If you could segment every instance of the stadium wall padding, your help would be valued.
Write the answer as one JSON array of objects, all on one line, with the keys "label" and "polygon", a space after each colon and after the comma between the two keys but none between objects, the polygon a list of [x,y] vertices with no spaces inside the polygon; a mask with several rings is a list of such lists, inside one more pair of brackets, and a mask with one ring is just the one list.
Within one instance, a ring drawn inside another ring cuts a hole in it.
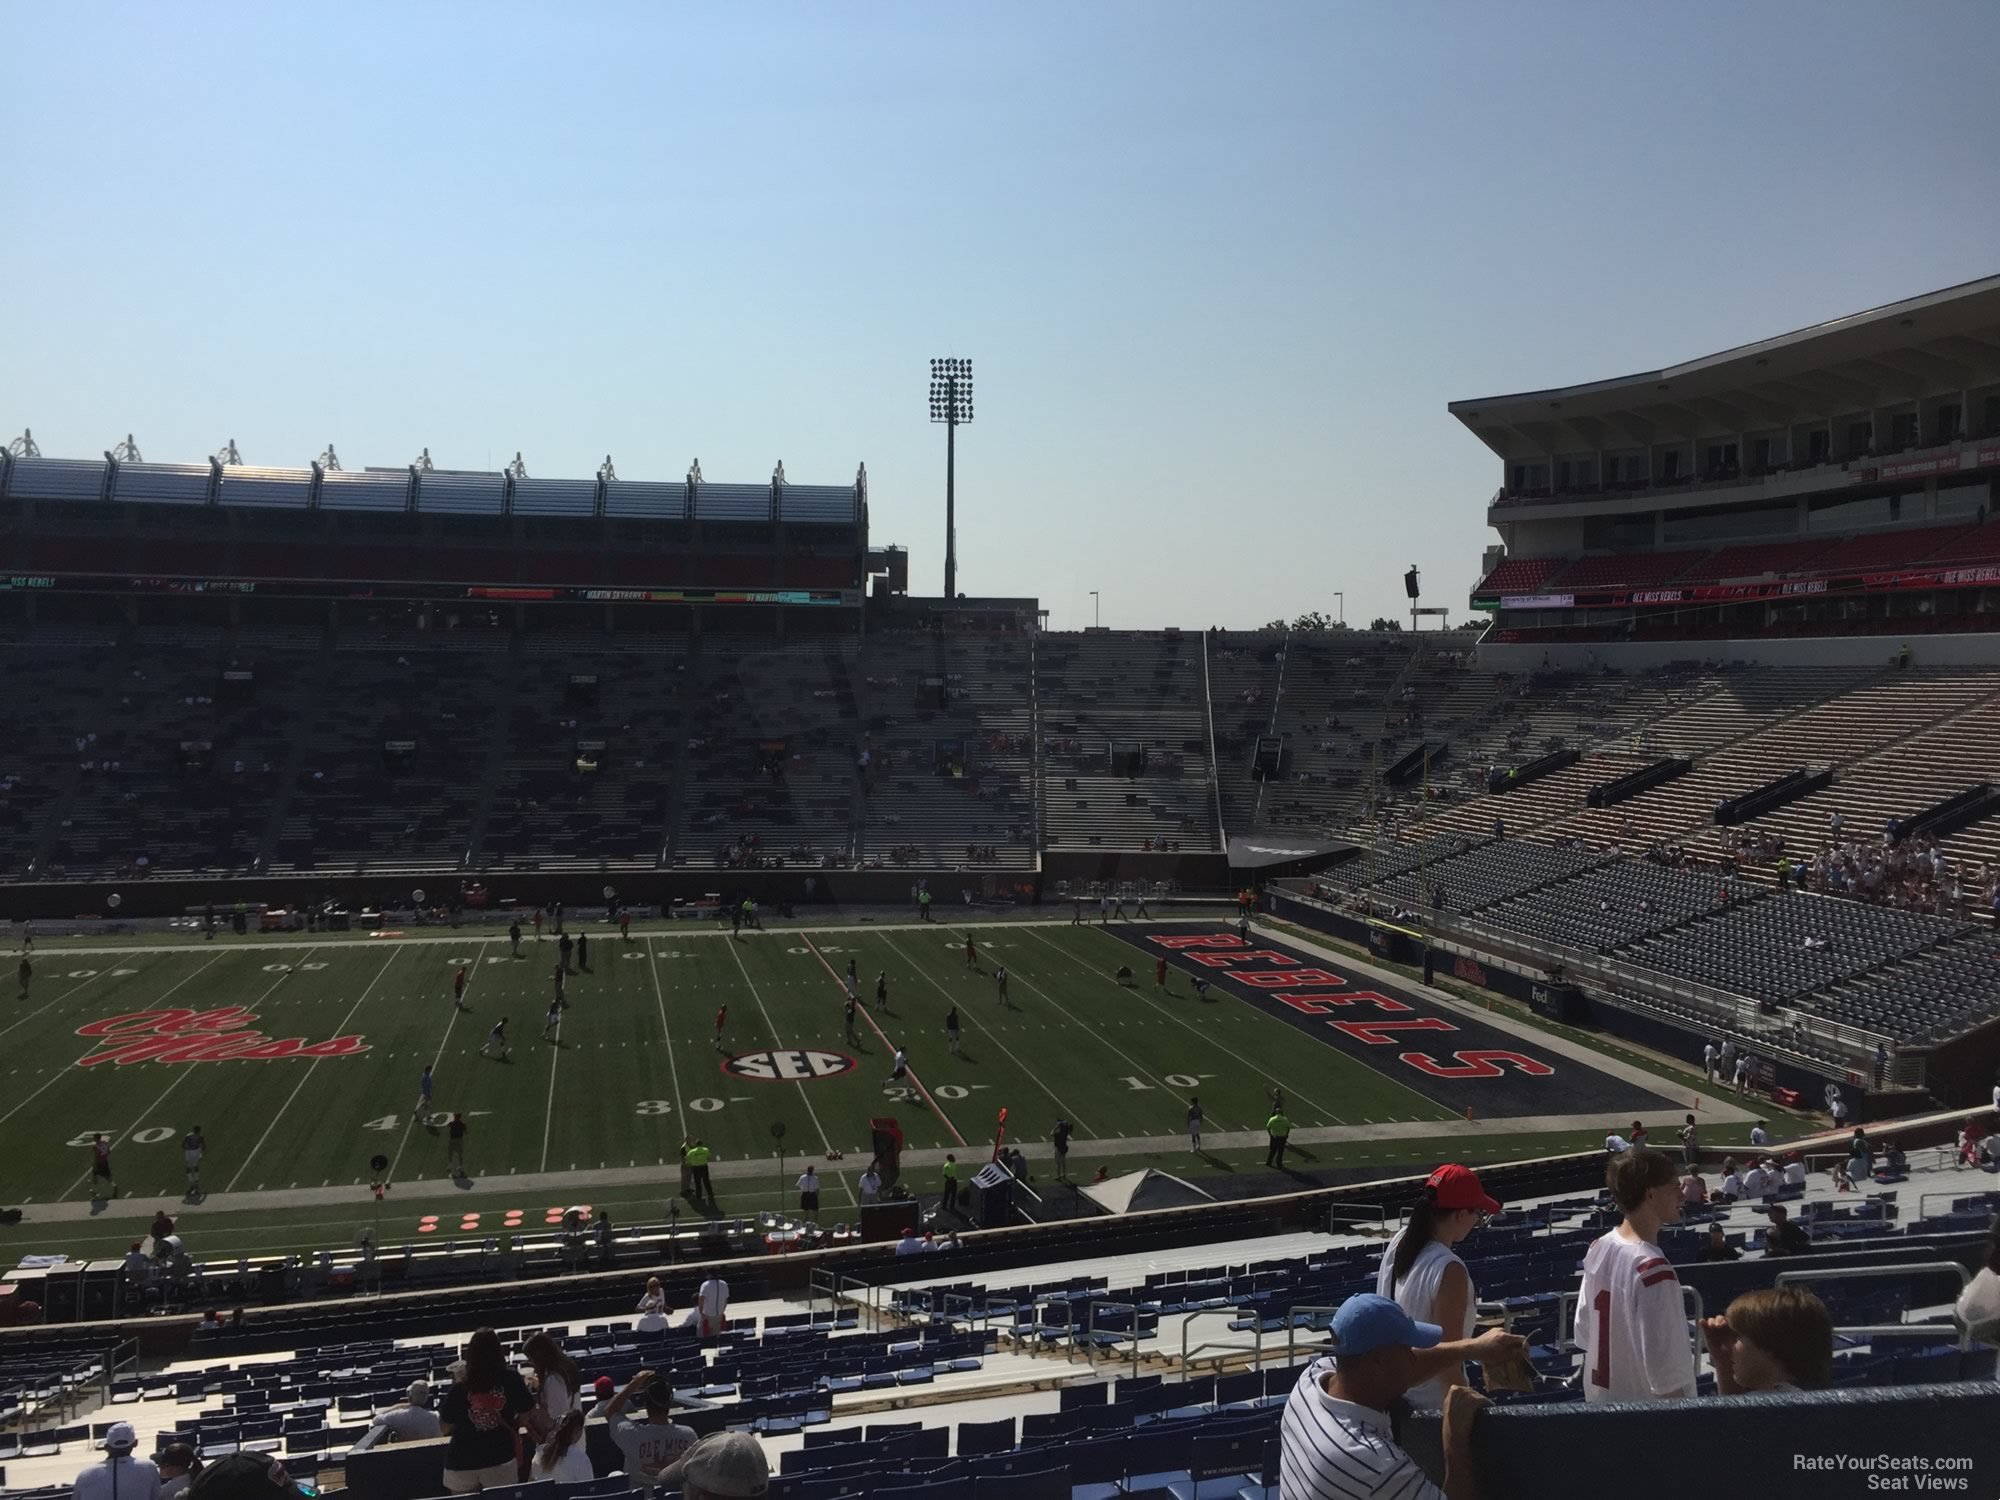
[{"label": "stadium wall padding", "polygon": [[[1916,1469],[1868,1471],[1836,1464],[1906,1463],[1933,1465],[1927,1476],[1946,1481],[1927,1492],[1991,1495],[2000,1472],[2000,1427],[1991,1418],[2000,1405],[2000,1384],[1982,1383],[1852,1387],[1790,1394],[1700,1398],[1674,1402],[1517,1404],[1487,1408],[1474,1422],[1472,1446],[1483,1494],[1554,1500],[1688,1500],[1689,1495],[1830,1496],[1926,1492],[1909,1483]],[[1420,1416],[1405,1422],[1404,1447],[1435,1479],[1443,1478],[1438,1419]],[[1939,1470],[1940,1461],[1969,1467]]]},{"label": "stadium wall padding", "polygon": [[1051,893],[1057,880],[1067,880],[1073,885],[1099,881],[1176,881],[1189,890],[1221,892],[1233,889],[1227,854],[1212,851],[1159,853],[1142,851],[1051,848],[1043,855],[1043,873]]}]

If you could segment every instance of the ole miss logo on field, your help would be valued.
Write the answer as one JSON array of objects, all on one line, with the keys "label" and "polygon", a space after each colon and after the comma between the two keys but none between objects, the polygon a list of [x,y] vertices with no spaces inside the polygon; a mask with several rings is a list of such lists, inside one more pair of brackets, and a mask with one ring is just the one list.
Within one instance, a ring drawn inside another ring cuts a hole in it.
[{"label": "ole miss logo on field", "polygon": [[822,1049],[781,1049],[772,1051],[758,1051],[726,1057],[721,1064],[721,1071],[733,1077],[762,1081],[804,1082],[833,1077],[858,1067],[857,1059],[846,1054]]},{"label": "ole miss logo on field", "polygon": [[352,1056],[370,1050],[360,1035],[346,1035],[311,1043],[300,1037],[274,1039],[248,1027],[258,1018],[244,1007],[225,1007],[203,1012],[180,1008],[140,1011],[97,1020],[77,1028],[77,1034],[95,1040],[99,1049],[80,1059],[75,1066],[128,1065],[144,1062],[178,1063]]}]

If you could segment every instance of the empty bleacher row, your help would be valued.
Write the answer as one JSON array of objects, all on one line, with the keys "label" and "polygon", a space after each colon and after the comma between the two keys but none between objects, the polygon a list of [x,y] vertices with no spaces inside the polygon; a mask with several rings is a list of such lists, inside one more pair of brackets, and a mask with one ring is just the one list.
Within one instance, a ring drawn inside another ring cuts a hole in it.
[{"label": "empty bleacher row", "polygon": [[1625,967],[1697,983],[1799,1014],[1895,1038],[1905,1046],[1935,1042],[2000,1015],[2000,946],[1987,926],[1798,891],[1781,891],[1718,872],[1506,839],[1477,843],[1443,834],[1422,845],[1389,846],[1366,853],[1317,878],[1320,889],[1409,908],[1424,905],[1469,917],[1476,929],[1614,959]]},{"label": "empty bleacher row", "polygon": [[[1793,765],[1833,766],[1835,785],[1747,826],[1809,854],[1831,812],[1871,829],[1984,779],[2000,714],[2000,672],[1678,667],[1633,677],[1550,673],[1515,679],[1478,672],[1457,640],[1333,632],[1040,636],[885,633],[870,637],[616,636],[594,631],[522,633],[470,618],[445,627],[18,627],[0,646],[0,666],[33,704],[0,760],[0,879],[241,872],[706,867],[760,858],[807,864],[1029,869],[1043,847],[1220,849],[1224,833],[1276,827],[1352,836],[1511,835],[1608,851],[1671,842],[1712,860],[1724,851],[1708,824],[1716,802]],[[1667,755],[1694,758],[1693,772],[1609,809],[1586,808],[1589,788]],[[1484,791],[1489,768],[1522,764],[1559,747],[1584,752],[1576,764],[1496,797]],[[1988,818],[1942,840],[1945,857],[1968,868],[2000,860],[2000,823]],[[1384,771],[1421,743],[1446,747],[1430,772],[1387,786]],[[1253,760],[1267,737],[1283,744],[1278,772],[1259,780]]]},{"label": "empty bleacher row", "polygon": [[1046,840],[1050,845],[1133,848],[1178,839],[1187,849],[1213,850],[1218,844],[1203,640],[1175,632],[1155,634],[1044,634],[1035,640],[1035,692],[1040,724]]},{"label": "empty bleacher row", "polygon": [[1031,866],[1034,849],[1033,735],[1030,643],[1022,636],[950,637],[926,632],[874,636],[868,643],[862,693],[870,759],[862,848],[866,862],[883,866],[987,865],[1017,869]]}]

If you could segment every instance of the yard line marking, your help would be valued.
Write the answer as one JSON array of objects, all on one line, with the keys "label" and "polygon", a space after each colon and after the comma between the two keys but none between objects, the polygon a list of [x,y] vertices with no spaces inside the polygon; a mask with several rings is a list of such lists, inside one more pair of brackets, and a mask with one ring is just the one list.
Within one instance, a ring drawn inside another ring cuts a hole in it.
[{"label": "yard line marking", "polygon": [[[257,1154],[318,1067],[323,1058],[315,1057],[280,1109],[274,1113],[262,1136],[225,1188],[225,1192],[232,1191],[250,1161]],[[392,950],[381,969],[368,985],[335,1029],[335,1035],[344,1034],[349,1024],[401,950],[400,946]],[[279,983],[289,975],[279,975]]]},{"label": "yard line marking", "polygon": [[[662,1027],[663,1042],[667,1051],[674,1094],[676,1116],[684,1121],[683,1105],[673,1045],[664,1004],[663,990],[660,983],[657,960],[653,952],[651,935],[645,938],[648,966],[656,996],[656,1003]],[[683,1135],[685,1139],[686,1127],[683,1123]]]},{"label": "yard line marking", "polygon": [[[391,1159],[387,1179],[392,1180],[417,1119],[414,1112]],[[484,972],[484,965],[481,961],[485,948],[493,939],[482,940],[468,969],[466,990],[469,992],[479,973]],[[441,1057],[449,1041],[457,1016],[461,1012],[455,1002],[449,1014],[447,1025],[444,1035],[432,1057]]]},{"label": "yard line marking", "polygon": [[[963,1147],[968,1144],[946,1114],[941,1110],[912,1069],[906,1069],[906,1075],[925,1100],[935,1117],[942,1121],[958,1145]],[[844,998],[845,992],[844,981],[818,949],[809,935],[802,935],[808,949],[821,964]],[[892,1057],[896,1049],[876,1022],[869,1007],[863,1003],[857,1003],[857,1011],[868,1023]]]},{"label": "yard line marking", "polygon": [[551,1054],[551,1066],[546,1107],[540,1171],[547,1171],[549,1143],[552,1125],[556,1075],[562,1049],[562,1027],[567,1013],[559,1011],[556,1026],[555,1046]]},{"label": "yard line marking", "polygon": [[[774,1049],[786,1046],[784,1040],[772,1021],[758,989],[741,957],[740,948],[732,942],[729,949],[764,1019],[765,1026],[770,1032]],[[806,1090],[806,1079],[796,1081],[800,1096],[822,1141],[822,1151],[830,1153],[833,1149]]]},{"label": "yard line marking", "polygon": [[[140,1123],[130,1126],[119,1132],[108,1142],[108,1146],[115,1147],[134,1130],[142,1127],[144,1120],[154,1112],[166,1099],[193,1071],[192,1067],[182,1066],[173,1079],[140,1117]],[[254,1004],[260,1005],[296,970],[296,966],[287,966],[286,970],[278,976]],[[87,1171],[60,1196],[66,1199],[90,1178],[91,1172]],[[225,1190],[234,1186],[234,1178]],[[308,957],[312,950],[308,949]]]},{"label": "yard line marking", "polygon": [[[1038,1072],[1027,1067],[1011,1049],[998,1037],[997,1033],[977,1020],[976,1007],[968,1006],[966,1015],[979,1029],[990,1037],[1019,1069],[1056,1104],[1077,1131],[1086,1136],[1094,1135],[1075,1113],[1042,1081]],[[926,970],[920,969],[923,978],[955,1005],[957,1001],[954,995]],[[892,938],[890,946],[900,952],[899,947]]]},{"label": "yard line marking", "polygon": [[[22,1099],[4,1114],[0,1116],[0,1123],[11,1117],[31,1102],[43,1092],[65,1076],[68,1070],[60,1067],[54,1070],[46,1082]],[[153,1004],[157,1005],[181,986],[197,976],[207,967],[221,957],[223,953],[217,952],[208,961],[167,989]],[[7,1031],[15,1029],[11,1026],[0,1032],[0,1037],[4,1037]],[[74,987],[79,989],[92,981],[86,980]],[[60,999],[47,1004],[52,1005],[60,1003]],[[15,1022],[16,1027],[24,1022]],[[43,1070],[37,1069],[37,1075]],[[23,1019],[33,1019],[29,1017]]]},{"label": "yard line marking", "polygon": [[[46,1011],[61,1004],[92,983],[99,977],[107,977],[111,967],[118,967],[114,963],[91,976],[72,985],[54,998],[35,1008],[15,1022],[0,1030],[0,1038],[4,1038],[13,1030],[33,1020]],[[170,988],[168,994],[194,976],[191,974]],[[222,956],[219,952],[214,957]]]},{"label": "yard line marking", "polygon": [[[1051,997],[1031,980],[1010,971],[1010,977],[1019,977],[1024,986],[1047,1001],[1058,1014],[1063,1014],[1065,1021],[1076,1021],[1107,1047],[1135,1068],[1137,1074],[1153,1081],[1171,1095],[1178,1096],[1184,1092],[1166,1083],[1163,1075],[1157,1074],[1138,1064],[1136,1060],[1112,1043],[1078,1014],[1072,1012],[1064,1014]],[[1215,1129],[1222,1130],[1235,1128],[1216,1120]],[[1208,1123],[1208,1116],[1204,1110],[1204,1123]],[[1187,1092],[1199,1093],[1197,1089]]]},{"label": "yard line marking", "polygon": [[[1204,1038],[1214,1048],[1234,1058],[1252,1072],[1254,1076],[1277,1083],[1293,1098],[1305,1103],[1338,1121],[1342,1118],[1328,1107],[1318,1103],[1277,1077],[1275,1073],[1262,1068],[1219,1042]],[[1199,1032],[1193,1025],[1166,1007],[1160,1005],[1139,991],[1136,985],[1128,992],[1156,1011],[1198,1036]],[[1024,924],[1031,935],[1044,943],[1059,955],[1068,956],[1058,945],[1034,931],[1032,926]],[[1100,975],[1110,982],[1118,983],[1113,977]],[[1092,967],[1091,972],[1101,973]]]}]

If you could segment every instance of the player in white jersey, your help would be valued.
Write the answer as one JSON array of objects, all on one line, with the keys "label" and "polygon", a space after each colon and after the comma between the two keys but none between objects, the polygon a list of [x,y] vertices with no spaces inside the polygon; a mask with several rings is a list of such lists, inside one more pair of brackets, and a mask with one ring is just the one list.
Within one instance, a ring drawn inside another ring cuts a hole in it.
[{"label": "player in white jersey", "polygon": [[1612,1159],[1607,1175],[1610,1190],[1623,1215],[1622,1223],[1592,1243],[1585,1257],[1575,1334],[1584,1357],[1583,1381],[1586,1400],[1650,1400],[1692,1397],[1697,1376],[1679,1279],[1657,1242],[1660,1227],[1680,1217],[1680,1191],[1675,1163],[1661,1153],[1636,1148]]}]

